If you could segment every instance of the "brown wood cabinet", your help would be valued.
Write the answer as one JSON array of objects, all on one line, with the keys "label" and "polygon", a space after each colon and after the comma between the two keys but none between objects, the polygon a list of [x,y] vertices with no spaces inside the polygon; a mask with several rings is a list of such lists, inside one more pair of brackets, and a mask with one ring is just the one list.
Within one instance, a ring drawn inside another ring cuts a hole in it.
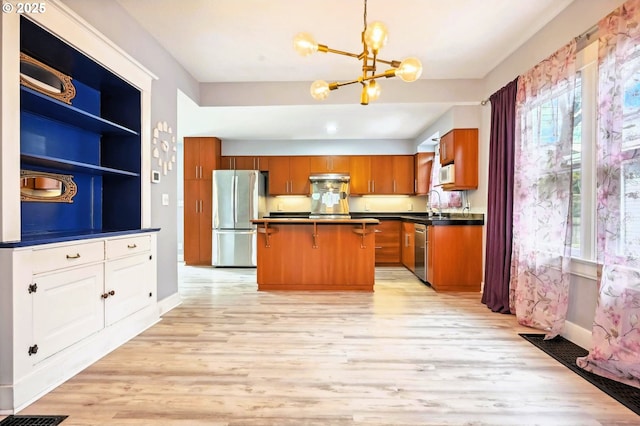
[{"label": "brown wood cabinet", "polygon": [[268,161],[270,157],[266,156],[222,156],[220,169],[231,170],[251,170],[268,171]]},{"label": "brown wood cabinet", "polygon": [[356,195],[376,194],[383,195],[388,195],[399,194],[406,195],[414,193],[414,164],[413,156],[409,155],[376,155],[372,156],[351,156],[350,160],[351,194]]},{"label": "brown wood cabinet", "polygon": [[310,166],[310,173],[349,173],[350,169],[349,164],[349,156],[309,156]]},{"label": "brown wood cabinet", "polygon": [[212,248],[211,243],[212,233],[211,229],[212,221],[212,171],[219,168],[221,144],[219,138],[209,137],[186,137],[184,141],[184,260],[187,265],[211,265]]},{"label": "brown wood cabinet", "polygon": [[431,175],[434,156],[434,153],[429,153],[425,152],[415,154],[414,158],[415,176],[415,191],[416,195],[427,195],[430,189],[431,181]]},{"label": "brown wood cabinet", "polygon": [[197,179],[212,180],[212,170],[219,168],[220,161],[221,143],[220,139],[213,137],[184,137],[184,180]]},{"label": "brown wood cabinet", "polygon": [[376,265],[397,265],[401,263],[401,226],[402,222],[398,220],[380,220],[380,224],[376,225],[375,238],[375,261]]},{"label": "brown wood cabinet", "polygon": [[441,186],[445,190],[462,190],[477,189],[478,185],[478,129],[455,129],[442,137],[440,141],[440,163],[443,165],[454,163],[455,167],[455,182]]},{"label": "brown wood cabinet", "polygon": [[309,195],[310,187],[309,183],[310,167],[309,156],[275,156],[269,158],[269,195]]},{"label": "brown wood cabinet", "polygon": [[480,292],[482,277],[482,226],[470,225],[454,225],[450,226],[428,226],[427,280],[436,291],[459,291]]},{"label": "brown wood cabinet", "polygon": [[415,191],[414,184],[415,180],[414,159],[413,155],[396,155],[392,157],[393,167],[393,194],[412,195]]},{"label": "brown wood cabinet", "polygon": [[413,272],[415,272],[415,224],[411,222],[402,222],[402,227],[401,254],[402,264],[407,268]]}]

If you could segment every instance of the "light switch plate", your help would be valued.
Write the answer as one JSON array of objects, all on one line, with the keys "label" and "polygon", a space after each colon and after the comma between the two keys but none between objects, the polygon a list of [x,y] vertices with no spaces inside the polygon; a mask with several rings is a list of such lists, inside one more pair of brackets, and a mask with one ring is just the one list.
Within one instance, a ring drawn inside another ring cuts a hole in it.
[{"label": "light switch plate", "polygon": [[169,205],[169,194],[163,193],[162,196],[162,205],[167,206]]}]

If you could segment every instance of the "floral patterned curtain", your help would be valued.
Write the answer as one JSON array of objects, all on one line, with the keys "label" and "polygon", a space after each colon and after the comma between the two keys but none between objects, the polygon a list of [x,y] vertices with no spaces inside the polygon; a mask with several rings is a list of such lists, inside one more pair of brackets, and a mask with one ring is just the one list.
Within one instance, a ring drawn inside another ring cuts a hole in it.
[{"label": "floral patterned curtain", "polygon": [[599,84],[598,95],[597,180],[597,239],[599,297],[594,320],[590,353],[577,361],[579,366],[594,373],[640,388],[640,137],[640,0],[630,0],[599,22],[599,57],[598,62]]},{"label": "floral patterned curtain", "polygon": [[576,44],[574,40],[519,78],[516,103],[515,154],[513,225],[513,238],[510,289],[510,310],[515,313],[520,324],[547,331],[546,338],[553,338],[561,332],[565,321],[568,304],[571,240],[571,183],[572,169],[571,158],[574,110]]}]

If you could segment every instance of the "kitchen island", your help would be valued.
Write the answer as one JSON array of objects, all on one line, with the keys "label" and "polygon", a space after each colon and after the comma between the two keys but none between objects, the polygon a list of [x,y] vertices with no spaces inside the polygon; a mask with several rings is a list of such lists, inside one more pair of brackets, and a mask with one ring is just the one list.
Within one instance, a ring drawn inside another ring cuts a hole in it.
[{"label": "kitchen island", "polygon": [[374,284],[375,252],[375,227],[380,220],[368,218],[350,219],[267,218],[252,220],[257,226],[258,233],[257,250],[257,274],[258,290],[265,291],[285,290],[304,291],[357,291],[372,292]]}]

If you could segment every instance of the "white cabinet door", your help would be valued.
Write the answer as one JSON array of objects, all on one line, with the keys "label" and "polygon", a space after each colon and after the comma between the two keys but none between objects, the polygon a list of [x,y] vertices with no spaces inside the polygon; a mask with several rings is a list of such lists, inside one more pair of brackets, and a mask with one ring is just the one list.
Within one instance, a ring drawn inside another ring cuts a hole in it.
[{"label": "white cabinet door", "polygon": [[106,262],[105,271],[105,293],[109,295],[105,300],[105,322],[107,326],[112,324],[134,313],[147,306],[152,302],[155,302],[154,283],[150,277],[154,276],[153,265],[150,253],[146,253]]},{"label": "white cabinet door", "polygon": [[37,345],[38,351],[31,356],[34,363],[38,362],[98,331],[104,327],[104,306],[102,297],[104,277],[103,264],[101,263],[66,271],[33,277],[32,293],[33,313],[33,345]]}]

